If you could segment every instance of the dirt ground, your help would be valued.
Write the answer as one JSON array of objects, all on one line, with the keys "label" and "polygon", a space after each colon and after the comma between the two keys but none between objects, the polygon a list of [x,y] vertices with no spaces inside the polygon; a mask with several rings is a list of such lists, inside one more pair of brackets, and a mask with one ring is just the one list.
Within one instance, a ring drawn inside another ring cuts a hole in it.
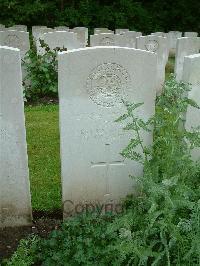
[{"label": "dirt ground", "polygon": [[36,234],[42,237],[46,238],[52,230],[59,228],[62,221],[62,211],[58,210],[51,213],[46,213],[41,211],[37,212],[39,211],[33,213],[33,222],[32,226],[28,226],[9,228],[0,229],[0,264],[3,259],[11,257],[11,256],[17,248],[18,245],[20,240],[27,237],[31,234]]}]

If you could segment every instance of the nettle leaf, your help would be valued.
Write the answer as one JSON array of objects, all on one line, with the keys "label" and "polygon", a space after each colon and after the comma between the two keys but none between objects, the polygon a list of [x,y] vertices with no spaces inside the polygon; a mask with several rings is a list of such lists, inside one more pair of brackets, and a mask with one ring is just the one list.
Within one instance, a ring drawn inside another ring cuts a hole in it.
[{"label": "nettle leaf", "polygon": [[123,126],[123,130],[138,130],[139,128],[135,122],[131,123],[128,123],[124,128]]},{"label": "nettle leaf", "polygon": [[125,105],[128,111],[131,112],[138,108],[142,105],[145,103],[138,103],[134,104],[136,103],[124,102]]},{"label": "nettle leaf", "polygon": [[138,119],[137,124],[138,122],[139,127],[140,127],[144,130],[148,132],[152,132],[151,131],[148,127],[149,123],[145,123],[142,119]]},{"label": "nettle leaf", "polygon": [[126,120],[129,116],[129,114],[125,114],[119,117],[119,118],[114,121],[115,122],[120,122]]},{"label": "nettle leaf", "polygon": [[128,145],[124,150],[124,151],[128,150],[127,151],[136,147],[140,144],[141,144],[141,143],[140,139],[131,139],[131,140]]},{"label": "nettle leaf", "polygon": [[143,158],[142,155],[132,150],[130,150],[126,149],[128,150],[123,150],[120,154],[124,157],[135,161],[142,162],[143,162]]}]

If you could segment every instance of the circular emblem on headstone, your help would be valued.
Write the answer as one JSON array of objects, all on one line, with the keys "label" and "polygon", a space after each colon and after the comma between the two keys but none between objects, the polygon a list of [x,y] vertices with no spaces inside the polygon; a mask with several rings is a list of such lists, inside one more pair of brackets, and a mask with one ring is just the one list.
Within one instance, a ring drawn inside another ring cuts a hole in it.
[{"label": "circular emblem on headstone", "polygon": [[20,48],[21,46],[20,38],[17,36],[13,34],[9,34],[5,39],[4,44],[6,46],[17,48]]},{"label": "circular emblem on headstone", "polygon": [[147,51],[154,52],[156,52],[158,49],[159,45],[158,41],[154,40],[149,40],[145,45]]},{"label": "circular emblem on headstone", "polygon": [[116,63],[103,63],[95,68],[92,72],[87,79],[86,85],[87,91],[92,101],[98,105],[106,107],[111,107],[121,103],[122,99],[127,99],[126,93],[130,86],[130,77],[127,70],[122,66]]},{"label": "circular emblem on headstone", "polygon": [[105,37],[100,40],[100,45],[105,46],[114,46],[115,44],[114,39],[109,37]]}]

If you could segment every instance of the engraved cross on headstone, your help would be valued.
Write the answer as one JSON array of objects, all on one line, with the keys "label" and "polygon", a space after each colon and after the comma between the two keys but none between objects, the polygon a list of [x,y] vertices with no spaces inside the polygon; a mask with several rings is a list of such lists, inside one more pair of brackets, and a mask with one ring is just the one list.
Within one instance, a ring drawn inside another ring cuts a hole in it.
[{"label": "engraved cross on headstone", "polygon": [[105,144],[106,147],[105,152],[105,156],[106,160],[101,162],[91,162],[91,168],[104,166],[106,171],[106,176],[105,174],[106,180],[106,192],[104,196],[109,195],[110,195],[111,189],[110,191],[109,178],[111,173],[110,172],[110,167],[113,166],[125,166],[124,160],[111,160],[110,144]]}]

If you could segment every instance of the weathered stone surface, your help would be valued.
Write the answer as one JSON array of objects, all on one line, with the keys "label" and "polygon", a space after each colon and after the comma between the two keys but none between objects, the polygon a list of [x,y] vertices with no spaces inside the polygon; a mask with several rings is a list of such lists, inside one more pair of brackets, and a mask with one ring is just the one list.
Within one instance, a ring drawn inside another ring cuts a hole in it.
[{"label": "weathered stone surface", "polygon": [[184,35],[184,37],[198,37],[198,33],[196,32],[185,32]]},{"label": "weathered stone surface", "polygon": [[32,26],[32,31],[42,28],[47,28],[47,26],[42,25],[44,26],[40,25],[35,25],[37,26]]},{"label": "weathered stone surface", "polygon": [[91,47],[96,46],[114,46],[127,47],[128,45],[128,41],[124,36],[120,34],[108,33],[103,33],[101,34],[95,34],[90,36],[90,45]]},{"label": "weathered stone surface", "polygon": [[94,30],[94,34],[108,33],[113,33],[114,35],[114,31],[110,30],[107,28],[95,28]]},{"label": "weathered stone surface", "polygon": [[35,26],[33,27],[32,28],[32,34],[35,42],[37,42],[41,35],[44,35],[42,34],[52,32],[56,31],[52,28],[48,28],[45,26]]},{"label": "weathered stone surface", "polygon": [[[52,50],[56,48],[67,48],[67,50],[69,50],[76,49],[81,47],[81,45],[77,38],[77,34],[73,33],[74,32],[60,31],[56,31],[54,32],[46,33],[40,36],[40,39],[44,41],[49,47]],[[41,47],[40,42],[38,39],[37,44],[37,53],[42,55],[45,51],[44,52],[44,48]]]},{"label": "weathered stone surface", "polygon": [[170,51],[170,55],[174,56],[176,51],[176,47],[177,39],[182,37],[182,32],[176,31],[170,31],[169,33],[168,31],[169,46]]},{"label": "weathered stone surface", "polygon": [[[67,52],[59,53],[59,90],[60,112],[61,151],[62,171],[62,181],[64,212],[64,217],[75,211],[78,205],[101,203],[102,204],[113,204],[117,202],[128,194],[134,192],[134,182],[130,179],[129,175],[140,176],[143,170],[141,165],[136,162],[124,159],[119,153],[128,143],[133,136],[128,132],[123,130],[123,125],[113,121],[125,112],[125,108],[122,99],[136,103],[145,102],[136,113],[142,119],[147,120],[154,114],[156,91],[155,92],[156,80],[156,55],[148,52],[129,48],[111,47],[94,47],[92,48],[80,49]],[[148,145],[152,143],[152,133],[141,132],[141,136],[144,145]]]},{"label": "weathered stone surface", "polygon": [[125,44],[124,46],[127,47],[132,48],[136,48],[136,38],[142,36],[142,33],[141,32],[131,31],[127,31],[129,32],[125,32],[122,34],[125,39],[126,39]]},{"label": "weathered stone surface", "polygon": [[27,32],[27,26],[25,25],[15,25],[11,27],[6,28],[8,29],[6,30],[14,30],[19,31],[23,31]]},{"label": "weathered stone surface", "polygon": [[30,49],[29,34],[28,32],[19,31],[15,30],[8,30],[6,31],[0,32],[0,45],[2,46],[6,46],[20,49],[20,54],[22,58],[24,57],[26,52]]},{"label": "weathered stone surface", "polygon": [[69,31],[69,27],[65,26],[58,26],[54,28],[56,31]]},{"label": "weathered stone surface", "polygon": [[24,110],[22,84],[20,54],[19,49],[4,47],[0,47],[0,185],[0,227],[26,225],[31,224],[32,217],[31,210],[28,163],[26,141]]},{"label": "weathered stone surface", "polygon": [[80,42],[81,46],[82,47],[86,47],[88,43],[88,28],[84,27],[76,27],[72,29],[69,31],[76,33],[77,35],[78,41]]},{"label": "weathered stone surface", "polygon": [[129,31],[129,29],[115,29],[115,33],[118,34],[122,34]]},{"label": "weathered stone surface", "polygon": [[162,37],[166,37],[169,35],[167,33],[163,32],[154,32],[150,34],[153,35]]},{"label": "weathered stone surface", "polygon": [[147,36],[143,36],[136,38],[137,40],[137,49],[139,49],[149,51],[157,54],[157,79],[158,83],[157,88],[157,94],[160,94],[162,90],[163,85],[165,80],[165,70],[166,64],[168,60],[169,51],[168,46],[168,42],[166,37],[155,36],[153,35],[149,35]]},{"label": "weathered stone surface", "polygon": [[179,81],[182,79],[183,69],[184,58],[185,56],[194,54],[199,53],[200,47],[200,37],[189,38],[187,37],[182,37],[184,38],[179,38],[177,41],[176,53],[175,62],[175,73],[177,81]]},{"label": "weathered stone surface", "polygon": [[1,24],[0,25],[0,31],[6,30],[5,29],[5,25]]},{"label": "weathered stone surface", "polygon": [[[191,90],[188,94],[188,98],[193,99],[200,107],[200,54],[196,54],[194,55],[186,56],[184,60],[183,73],[183,81],[191,84],[192,89]],[[196,128],[200,126],[200,109],[195,108],[193,107],[189,107],[186,114],[186,121],[185,126],[187,130],[192,131],[194,127],[195,128]],[[194,148],[192,152],[192,156],[194,160],[200,160],[200,148]]]}]

